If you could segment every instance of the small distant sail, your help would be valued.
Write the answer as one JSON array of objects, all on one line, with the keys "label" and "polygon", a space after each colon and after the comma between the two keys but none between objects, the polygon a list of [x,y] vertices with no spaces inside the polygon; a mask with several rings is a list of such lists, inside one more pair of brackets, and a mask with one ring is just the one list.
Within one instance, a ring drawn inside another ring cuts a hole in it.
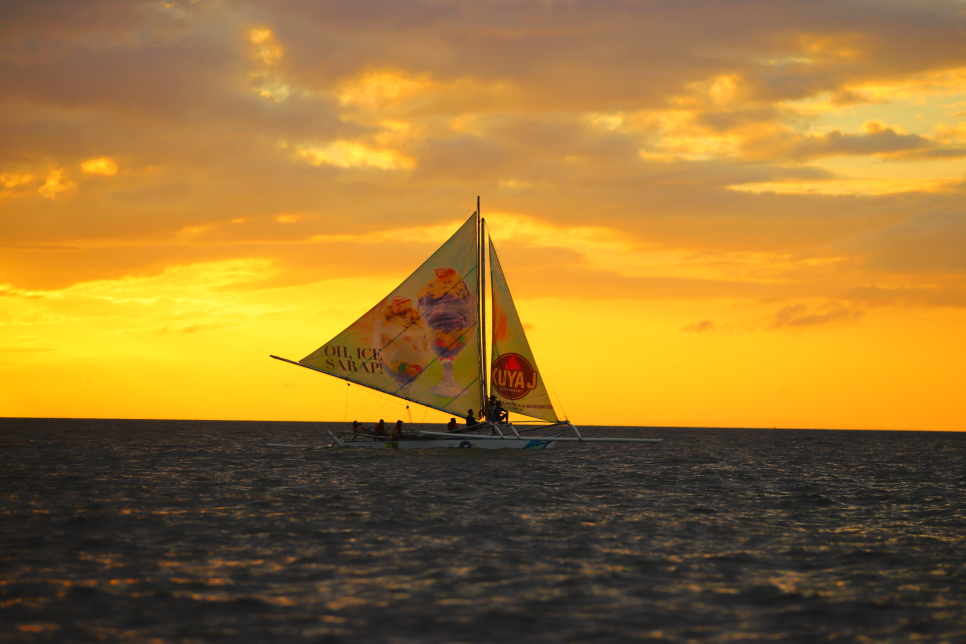
[{"label": "small distant sail", "polygon": [[459,416],[481,408],[483,391],[479,335],[479,286],[477,240],[477,217],[475,213],[466,223],[402,284],[353,324],[310,355],[302,359],[300,363],[331,375]]},{"label": "small distant sail", "polygon": [[489,251],[492,297],[492,332],[490,386],[491,391],[507,410],[531,417],[554,422],[558,419],[538,369],[513,301],[494,247],[491,242]]}]

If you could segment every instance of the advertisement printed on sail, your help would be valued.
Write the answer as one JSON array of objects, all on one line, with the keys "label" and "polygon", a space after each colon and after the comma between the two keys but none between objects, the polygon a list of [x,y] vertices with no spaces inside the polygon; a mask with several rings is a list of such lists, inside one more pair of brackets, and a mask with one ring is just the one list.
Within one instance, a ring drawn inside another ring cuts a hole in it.
[{"label": "advertisement printed on sail", "polygon": [[553,422],[559,421],[538,369],[521,321],[515,307],[501,266],[492,242],[489,247],[492,301],[492,329],[490,385],[492,395],[496,396],[506,410],[523,415]]},{"label": "advertisement printed on sail", "polygon": [[408,278],[368,312],[341,333],[299,362],[322,372],[437,409],[461,416],[482,406],[482,392],[478,310],[479,292],[476,214]]}]

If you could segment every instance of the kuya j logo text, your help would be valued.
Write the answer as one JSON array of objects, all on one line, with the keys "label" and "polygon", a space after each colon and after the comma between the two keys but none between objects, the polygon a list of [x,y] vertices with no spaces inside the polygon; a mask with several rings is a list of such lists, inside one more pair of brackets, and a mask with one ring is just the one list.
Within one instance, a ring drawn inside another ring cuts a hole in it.
[{"label": "kuya j logo text", "polygon": [[537,387],[537,373],[527,359],[519,354],[509,353],[500,355],[493,363],[492,374],[492,384],[494,388],[505,400],[516,400],[522,398]]},{"label": "kuya j logo text", "polygon": [[323,349],[325,357],[325,368],[332,371],[351,372],[362,372],[376,374],[384,373],[382,363],[380,359],[380,350],[366,347],[350,347],[326,345]]}]

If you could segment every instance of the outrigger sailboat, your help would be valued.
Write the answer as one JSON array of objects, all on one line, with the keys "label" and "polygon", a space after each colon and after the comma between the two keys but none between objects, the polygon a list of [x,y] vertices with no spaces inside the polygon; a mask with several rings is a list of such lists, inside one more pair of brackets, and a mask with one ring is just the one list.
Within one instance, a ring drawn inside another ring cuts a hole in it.
[{"label": "outrigger sailboat", "polygon": [[[573,424],[558,417],[535,361],[493,245],[487,235],[478,197],[476,210],[457,232],[408,278],[352,325],[315,351],[298,362],[275,356],[270,357],[326,374],[463,418],[470,412],[480,412],[480,422],[455,432],[407,431],[398,436],[328,432],[337,446],[380,448],[432,448],[447,447],[544,449],[561,442],[659,442],[652,438],[584,438]],[[485,267],[489,263],[492,310],[491,361],[486,369],[486,290]],[[536,420],[510,423],[507,414],[495,414],[496,402],[504,410]]]}]

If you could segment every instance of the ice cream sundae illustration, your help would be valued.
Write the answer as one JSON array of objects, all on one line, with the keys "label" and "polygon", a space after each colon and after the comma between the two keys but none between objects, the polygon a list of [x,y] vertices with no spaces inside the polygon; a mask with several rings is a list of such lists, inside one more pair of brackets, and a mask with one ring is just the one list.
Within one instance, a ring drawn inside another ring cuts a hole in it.
[{"label": "ice cream sundae illustration", "polygon": [[421,375],[430,359],[425,323],[409,298],[397,295],[391,298],[390,304],[380,311],[378,318],[380,323],[376,328],[376,344],[381,347],[380,356],[384,369],[401,388],[399,393],[405,398],[409,398],[409,389],[415,379]]},{"label": "ice cream sundae illustration", "polygon": [[442,381],[432,390],[436,395],[454,397],[462,393],[465,388],[455,380],[453,369],[454,359],[473,338],[473,329],[477,323],[477,312],[476,299],[456,271],[451,268],[436,268],[434,277],[419,292],[418,296],[420,312],[430,330],[430,346],[439,358],[443,374]]}]

